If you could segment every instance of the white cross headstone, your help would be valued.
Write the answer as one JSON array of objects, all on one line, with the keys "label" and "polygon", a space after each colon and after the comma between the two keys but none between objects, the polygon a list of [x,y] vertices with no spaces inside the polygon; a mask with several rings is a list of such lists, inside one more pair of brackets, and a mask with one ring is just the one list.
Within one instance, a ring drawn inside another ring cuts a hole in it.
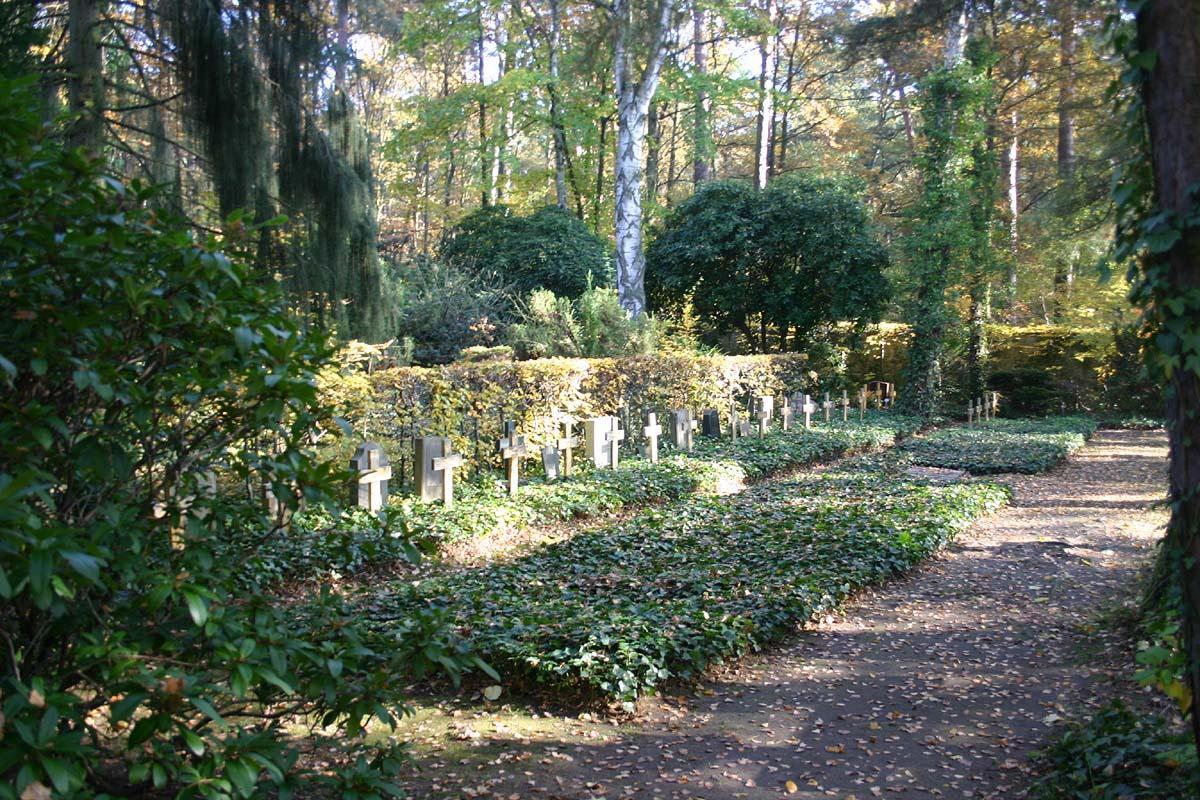
[{"label": "white cross headstone", "polygon": [[991,403],[993,415],[998,415],[999,409],[999,393],[994,391],[991,394]]},{"label": "white cross headstone", "polygon": [[609,447],[610,463],[609,465],[612,470],[618,469],[619,455],[619,443],[625,439],[625,431],[618,426],[616,418],[613,418],[613,426],[606,434],[605,438]]},{"label": "white cross headstone", "polygon": [[974,406],[973,402],[968,402],[967,409],[967,427],[973,427],[974,423]]},{"label": "white cross headstone", "polygon": [[737,441],[740,427],[738,418],[736,402],[731,402],[730,406],[731,432],[731,440]]},{"label": "white cross headstone", "polygon": [[652,412],[647,414],[647,424],[643,429],[643,435],[645,436],[647,444],[647,454],[648,458],[651,463],[657,463],[659,459],[658,452],[658,438],[662,431],[661,426],[657,424],[657,418],[656,413]]},{"label": "white cross headstone", "polygon": [[611,462],[611,444],[608,436],[616,427],[616,418],[611,416],[602,416],[584,420],[584,430],[585,448],[588,458],[596,468],[606,468]]},{"label": "white cross headstone", "polygon": [[527,451],[525,437],[516,433],[515,423],[507,420],[503,425],[504,436],[498,441],[498,451],[506,464],[508,491],[509,496],[517,496],[519,481],[519,467],[520,459],[526,455]]},{"label": "white cross headstone", "polygon": [[850,403],[847,391],[843,390],[842,394],[841,405],[843,413],[843,422],[848,422],[848,419]]},{"label": "white cross headstone", "polygon": [[350,469],[355,475],[355,484],[352,490],[352,504],[360,508],[365,508],[371,511],[378,511],[387,503],[388,491],[388,483],[392,476],[390,461],[380,445],[372,442],[365,442],[357,448],[350,461]]},{"label": "white cross headstone", "polygon": [[825,391],[822,406],[824,414],[824,420],[827,425],[831,422],[831,413],[834,406],[833,402],[831,401],[829,393]]},{"label": "white cross headstone", "polygon": [[793,415],[792,405],[788,398],[784,395],[781,411],[781,424],[784,431],[789,431]]},{"label": "white cross headstone", "polygon": [[867,403],[867,391],[865,387],[860,388],[859,401],[859,414],[860,422],[864,420]]},{"label": "white cross headstone", "polygon": [[811,416],[816,412],[817,406],[808,394],[804,394],[801,408],[804,418],[804,424],[806,429],[811,428]]}]

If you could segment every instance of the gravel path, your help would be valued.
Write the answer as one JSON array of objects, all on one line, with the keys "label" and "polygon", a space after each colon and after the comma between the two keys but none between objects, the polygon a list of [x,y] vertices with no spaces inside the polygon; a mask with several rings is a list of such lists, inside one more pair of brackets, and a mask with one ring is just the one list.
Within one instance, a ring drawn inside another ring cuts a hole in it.
[{"label": "gravel path", "polygon": [[1016,490],[1015,501],[912,575],[859,597],[844,612],[739,665],[686,698],[664,698],[632,726],[602,734],[574,718],[559,718],[540,734],[521,736],[486,752],[487,759],[465,759],[430,770],[410,788],[418,795],[573,798],[872,798],[1021,798],[1029,782],[1030,755],[1052,736],[1059,719],[1084,712],[1106,678],[1105,661],[1085,649],[1105,642],[1093,625],[1095,615],[1126,597],[1164,522],[1166,513],[1154,506],[1165,490],[1165,437],[1159,432],[1102,431],[1066,464],[1043,476],[1000,476]]}]

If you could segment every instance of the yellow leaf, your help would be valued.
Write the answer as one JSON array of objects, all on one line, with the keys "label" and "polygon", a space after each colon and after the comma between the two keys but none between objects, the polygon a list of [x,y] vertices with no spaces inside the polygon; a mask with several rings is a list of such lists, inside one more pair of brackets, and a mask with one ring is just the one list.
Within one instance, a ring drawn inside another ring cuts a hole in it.
[{"label": "yellow leaf", "polygon": [[836,745],[825,746],[826,751],[832,753],[844,753],[845,749],[844,745],[840,744]]},{"label": "yellow leaf", "polygon": [[788,794],[793,794],[797,792],[799,787],[794,781],[789,779],[785,783],[785,789]]}]

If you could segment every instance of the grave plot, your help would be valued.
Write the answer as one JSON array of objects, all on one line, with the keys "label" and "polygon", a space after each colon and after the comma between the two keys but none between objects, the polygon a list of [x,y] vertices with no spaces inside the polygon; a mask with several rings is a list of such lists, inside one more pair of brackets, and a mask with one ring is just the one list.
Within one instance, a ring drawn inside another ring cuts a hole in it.
[{"label": "grave plot", "polygon": [[386,635],[390,624],[403,624],[421,610],[442,609],[459,627],[471,648],[501,673],[506,685],[631,701],[671,680],[693,678],[714,662],[739,655],[833,607],[858,587],[882,580],[919,562],[976,519],[1004,504],[1008,491],[993,484],[969,482],[949,484],[912,479],[877,460],[795,480],[770,483],[733,497],[696,499],[661,510],[648,510],[626,523],[581,534],[514,560],[427,579],[377,587],[362,609]]},{"label": "grave plot", "polygon": [[[1096,420],[1084,417],[1058,417],[1058,418],[975,421],[968,427],[943,428],[906,441],[897,449],[913,464],[966,471],[978,475],[1009,473],[1033,474],[1048,471],[1085,444],[1097,428]],[[987,420],[984,415],[974,419]]]}]

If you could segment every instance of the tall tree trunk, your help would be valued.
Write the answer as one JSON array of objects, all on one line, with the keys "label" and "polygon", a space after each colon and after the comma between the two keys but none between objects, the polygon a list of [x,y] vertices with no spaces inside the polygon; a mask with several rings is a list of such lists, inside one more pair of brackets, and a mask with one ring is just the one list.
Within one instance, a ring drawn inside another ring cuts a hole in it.
[{"label": "tall tree trunk", "polygon": [[599,141],[595,187],[593,194],[593,231],[599,234],[600,226],[600,213],[602,206],[603,191],[605,180],[605,162],[607,150],[607,131],[609,116],[601,117],[600,124]]},{"label": "tall tree trunk", "polygon": [[[1069,215],[1076,160],[1075,149],[1075,112],[1074,105],[1075,83],[1076,25],[1073,0],[1063,0],[1060,7],[1060,72],[1057,114],[1058,118],[1057,135],[1057,163],[1058,185],[1056,196],[1057,213],[1064,219]],[[1069,256],[1060,254],[1055,260],[1054,282],[1053,286],[1054,298],[1052,317],[1056,323],[1064,320],[1074,281],[1074,263]]]},{"label": "tall tree trunk", "polygon": [[494,171],[495,167],[494,150],[489,141],[487,126],[487,104],[483,90],[486,84],[485,27],[484,11],[482,4],[477,8],[478,20],[478,36],[476,41],[477,59],[477,76],[480,89],[478,108],[478,135],[480,159],[480,191],[481,205],[487,207],[495,201],[495,188]]},{"label": "tall tree trunk", "polygon": [[763,0],[762,10],[765,17],[764,24],[772,28],[760,35],[759,47],[760,57],[760,71],[758,91],[758,105],[756,117],[755,158],[754,180],[756,188],[761,189],[765,188],[769,177],[771,141],[771,126],[774,114],[774,85],[777,57],[777,36],[773,29],[777,18],[777,0]]},{"label": "tall tree trunk", "polygon": [[345,90],[346,69],[349,59],[349,0],[336,0],[335,17],[335,41],[337,50],[334,56],[335,88]]},{"label": "tall tree trunk", "polygon": [[559,52],[561,44],[561,25],[559,0],[549,0],[551,22],[550,27],[549,56],[549,95],[551,123],[553,139],[555,178],[555,193],[557,206],[565,210],[567,206],[566,157],[566,149],[565,132],[559,105]]},{"label": "tall tree trunk", "polygon": [[[1167,417],[1171,452],[1170,491],[1172,513],[1167,536],[1168,547],[1175,551],[1184,598],[1183,629],[1192,698],[1200,698],[1200,370],[1195,340],[1200,322],[1200,228],[1193,224],[1182,228],[1180,237],[1167,253],[1157,254],[1146,268],[1151,271],[1153,305],[1163,317],[1158,321],[1183,351],[1172,354],[1181,361],[1167,376]],[[1200,73],[1200,6],[1193,0],[1149,0],[1137,15],[1139,50],[1156,54],[1155,66],[1142,86],[1148,127],[1157,209],[1171,212],[1178,221],[1193,218],[1199,208],[1194,187],[1200,184],[1200,99],[1196,84]],[[1190,718],[1197,750],[1200,754],[1200,717],[1194,707]]]},{"label": "tall tree trunk", "polygon": [[657,200],[659,180],[659,165],[661,146],[661,125],[657,103],[651,102],[647,122],[647,151],[645,172],[646,178],[646,195],[649,200],[650,212],[645,223],[652,226],[654,209],[657,204]]},{"label": "tall tree trunk", "polygon": [[[784,76],[784,91],[787,101],[783,108],[778,145],[778,155],[775,165],[775,173],[780,174],[785,173],[787,166],[787,150],[790,133],[790,113],[794,75],[794,65],[798,44],[800,25],[800,20],[797,19],[793,28],[793,36],[791,46],[788,52],[787,64]],[[783,336],[785,341],[787,335],[785,331]]]},{"label": "tall tree trunk", "polygon": [[695,3],[692,12],[693,34],[693,52],[694,68],[698,85],[694,109],[693,156],[693,182],[695,187],[710,179],[710,162],[713,145],[711,128],[709,123],[710,101],[703,82],[707,79],[705,41],[705,13],[701,4]]},{"label": "tall tree trunk", "polygon": [[103,109],[104,103],[104,92],[101,42],[99,26],[100,12],[100,0],[70,0],[68,4],[67,45],[67,63],[68,69],[67,88],[68,108],[73,117],[67,143],[72,147],[82,147],[98,156],[103,145],[104,129]]},{"label": "tall tree trunk", "polygon": [[906,141],[910,154],[915,154],[916,150],[915,135],[914,126],[911,111],[908,103],[906,91],[904,84],[898,73],[893,73],[897,89],[897,93],[898,101],[904,127]]},{"label": "tall tree trunk", "polygon": [[1007,304],[1011,307],[1016,301],[1018,285],[1017,264],[1018,266],[1020,208],[1019,201],[1020,158],[1019,139],[1019,113],[1012,111],[1012,129],[1007,158],[1008,189],[1007,194],[1009,217],[1009,254],[1007,284]]},{"label": "tall tree trunk", "polygon": [[617,143],[615,165],[615,223],[617,288],[620,304],[631,317],[639,317],[645,311],[643,225],[642,199],[644,154],[649,108],[656,90],[666,52],[667,38],[670,32],[675,0],[659,0],[658,12],[650,38],[646,66],[638,73],[633,65],[632,38],[632,11],[629,0],[615,0],[612,9],[614,17],[614,70],[617,101]]}]

